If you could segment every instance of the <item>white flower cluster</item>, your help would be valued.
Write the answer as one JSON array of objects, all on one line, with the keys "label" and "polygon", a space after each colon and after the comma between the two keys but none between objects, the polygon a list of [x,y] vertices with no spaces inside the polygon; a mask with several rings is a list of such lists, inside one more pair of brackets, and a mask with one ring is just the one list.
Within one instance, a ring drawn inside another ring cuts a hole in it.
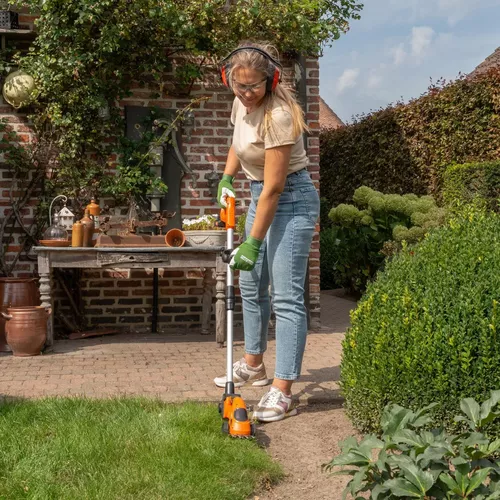
[{"label": "white flower cluster", "polygon": [[204,222],[211,224],[217,217],[217,215],[213,214],[215,215],[204,215],[196,218],[188,219],[189,218],[183,219],[182,223],[184,226],[188,226]]}]

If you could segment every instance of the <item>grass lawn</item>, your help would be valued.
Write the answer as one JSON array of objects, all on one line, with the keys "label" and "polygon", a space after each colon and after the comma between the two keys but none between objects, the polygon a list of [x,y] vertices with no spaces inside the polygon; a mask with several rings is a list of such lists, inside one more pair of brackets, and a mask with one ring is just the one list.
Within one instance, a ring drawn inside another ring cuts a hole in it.
[{"label": "grass lawn", "polygon": [[46,398],[48,399],[0,403],[0,498],[12,500],[21,499],[173,499],[234,500],[247,498],[261,482],[278,480],[283,475],[280,466],[272,461],[254,440],[241,440],[229,438],[221,433],[221,420],[216,405],[191,403],[169,404],[155,400],[122,398],[103,400],[68,398]]}]

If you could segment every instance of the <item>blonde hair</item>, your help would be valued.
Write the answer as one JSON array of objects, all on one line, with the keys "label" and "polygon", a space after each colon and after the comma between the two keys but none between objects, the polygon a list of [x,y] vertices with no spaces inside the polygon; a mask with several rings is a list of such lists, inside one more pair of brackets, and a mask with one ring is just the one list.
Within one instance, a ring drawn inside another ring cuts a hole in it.
[{"label": "blonde hair", "polygon": [[[304,111],[298,102],[292,90],[285,87],[279,82],[273,92],[267,92],[264,103],[265,108],[264,119],[264,130],[269,133],[273,134],[273,127],[272,110],[278,100],[285,103],[290,110],[293,124],[293,133],[296,139],[303,133],[310,130],[305,121]],[[270,72],[270,60],[260,53],[252,50],[245,50],[235,53],[230,59],[230,71],[228,77],[231,82],[231,73],[236,70],[242,68],[250,68],[263,73],[268,76],[273,76]],[[265,52],[279,63],[279,54],[276,48],[271,44],[264,42],[243,41],[237,48],[248,47],[254,47]]]}]

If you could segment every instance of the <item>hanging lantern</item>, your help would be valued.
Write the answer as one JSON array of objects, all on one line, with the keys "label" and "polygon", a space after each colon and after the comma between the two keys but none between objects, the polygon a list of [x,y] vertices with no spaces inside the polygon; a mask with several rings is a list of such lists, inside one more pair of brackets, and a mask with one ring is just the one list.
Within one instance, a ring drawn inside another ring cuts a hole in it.
[{"label": "hanging lantern", "polygon": [[17,109],[28,103],[32,94],[35,89],[35,82],[32,76],[21,70],[10,73],[6,78],[3,86],[2,93],[5,101]]},{"label": "hanging lantern", "polygon": [[71,230],[73,225],[75,216],[74,215],[65,205],[58,213],[59,219],[59,225],[63,226],[67,231]]}]

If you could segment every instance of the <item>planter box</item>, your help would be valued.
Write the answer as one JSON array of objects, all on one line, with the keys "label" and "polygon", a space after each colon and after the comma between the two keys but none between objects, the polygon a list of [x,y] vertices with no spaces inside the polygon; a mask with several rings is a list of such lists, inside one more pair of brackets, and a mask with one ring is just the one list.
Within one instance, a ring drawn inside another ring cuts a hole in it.
[{"label": "planter box", "polygon": [[225,230],[193,230],[191,231],[184,231],[186,238],[186,246],[216,246],[225,247],[227,238],[227,234]]}]

